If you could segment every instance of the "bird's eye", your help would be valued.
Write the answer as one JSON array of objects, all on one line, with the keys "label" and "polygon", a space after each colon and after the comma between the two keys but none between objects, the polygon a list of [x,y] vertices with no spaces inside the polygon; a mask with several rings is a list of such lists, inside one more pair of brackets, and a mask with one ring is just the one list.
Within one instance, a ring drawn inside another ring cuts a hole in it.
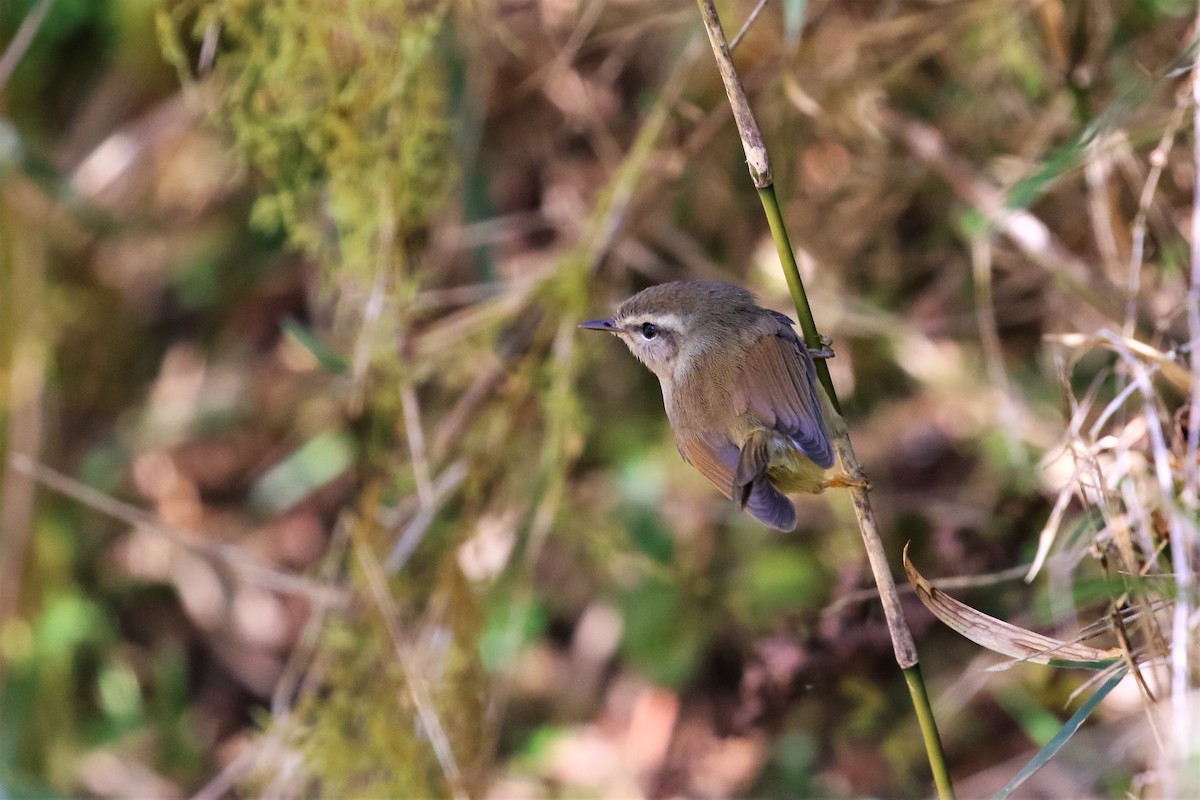
[{"label": "bird's eye", "polygon": [[641,333],[644,339],[650,340],[656,338],[659,333],[658,327],[652,323],[646,322],[641,325]]}]

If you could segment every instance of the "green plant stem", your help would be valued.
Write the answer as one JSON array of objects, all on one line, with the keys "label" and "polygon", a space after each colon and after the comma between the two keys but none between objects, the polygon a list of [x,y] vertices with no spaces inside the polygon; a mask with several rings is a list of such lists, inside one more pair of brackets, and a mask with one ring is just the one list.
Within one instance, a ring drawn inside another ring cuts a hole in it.
[{"label": "green plant stem", "polygon": [[[774,188],[773,183],[757,190],[777,249],[806,345],[813,350],[822,350],[823,346],[798,269]],[[816,359],[816,366],[818,377],[834,408],[841,413],[841,408],[825,359]]]},{"label": "green plant stem", "polygon": [[[954,794],[938,730],[920,668],[915,643],[907,625],[867,490],[857,487],[850,490],[859,528],[881,599],[897,662],[904,674],[921,731],[938,796],[942,800],[953,800]],[[773,187],[768,185],[758,190],[779,255],[806,343],[810,348],[820,349],[823,343],[815,323]],[[833,443],[842,467],[849,476],[860,481],[864,479],[861,468],[854,455],[849,435],[841,421],[832,426]],[[834,408],[840,412],[840,405],[824,358],[816,361],[818,377]]]},{"label": "green plant stem", "polygon": [[953,800],[955,794],[945,759],[941,740],[919,664],[915,664],[903,671],[916,713],[930,764],[938,796],[943,800]]},{"label": "green plant stem", "polygon": [[[839,413],[837,420],[829,420],[833,444],[843,470],[862,485],[850,490],[856,517],[883,607],[897,662],[904,673],[921,730],[939,799],[952,800],[954,796],[937,727],[921,673],[915,644],[905,619],[860,465],[855,457],[849,435]],[[733,63],[713,0],[698,0],[701,14],[726,91],[746,157],[751,179],[758,191],[789,287],[806,344],[813,349],[823,349],[823,343],[816,326],[773,187],[773,176],[768,153],[756,120]],[[817,362],[818,378],[835,410],[841,408],[826,363],[822,359]]]}]

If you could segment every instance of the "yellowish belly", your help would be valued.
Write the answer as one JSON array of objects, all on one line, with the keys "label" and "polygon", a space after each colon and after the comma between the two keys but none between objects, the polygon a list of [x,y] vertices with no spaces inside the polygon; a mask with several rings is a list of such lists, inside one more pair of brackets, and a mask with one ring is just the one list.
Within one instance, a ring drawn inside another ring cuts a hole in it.
[{"label": "yellowish belly", "polygon": [[775,431],[765,431],[757,420],[745,416],[738,420],[739,424],[732,434],[739,449],[754,431],[764,431],[771,442],[770,459],[767,476],[781,492],[788,493],[800,492],[818,494],[823,493],[826,476],[826,470],[817,465],[800,451],[789,438]]},{"label": "yellowish belly", "polygon": [[816,494],[822,492],[825,479],[825,470],[817,465],[793,446],[773,447],[771,461],[766,474],[779,490],[785,493],[802,492]]}]

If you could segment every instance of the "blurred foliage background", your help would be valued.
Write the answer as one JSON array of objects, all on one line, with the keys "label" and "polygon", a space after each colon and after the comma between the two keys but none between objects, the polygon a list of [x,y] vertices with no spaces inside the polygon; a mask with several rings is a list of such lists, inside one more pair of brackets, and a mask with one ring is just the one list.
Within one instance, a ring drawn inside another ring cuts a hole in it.
[{"label": "blurred foliage background", "polygon": [[[736,281],[784,311],[788,297],[694,5],[646,0],[269,0],[0,0],[0,794],[5,796],[784,797],[928,794],[928,770],[845,494],[800,499],[801,530],[778,536],[738,513],[674,452],[654,379],[615,342],[574,330],[644,285],[682,277]],[[896,565],[904,542],[927,577],[964,576],[952,593],[997,617],[1066,638],[1117,610],[1145,612],[1124,646],[1146,658],[1147,687],[1128,679],[1026,790],[1033,796],[1154,796],[1179,787],[1168,755],[1180,722],[1155,722],[1164,699],[1186,697],[1193,674],[1155,670],[1166,652],[1194,656],[1171,619],[1195,546],[1195,489],[1188,307],[1194,157],[1190,91],[1194,9],[1174,0],[767,2],[734,52],[775,161],[776,180],[821,330],[835,339],[834,376]],[[1087,674],[1032,665],[987,673],[1000,660],[942,627],[910,595],[908,608],[959,792],[970,797],[998,790],[1069,717]],[[731,36],[755,9],[742,1],[719,6]],[[1037,580],[1021,582],[1042,547]]]}]

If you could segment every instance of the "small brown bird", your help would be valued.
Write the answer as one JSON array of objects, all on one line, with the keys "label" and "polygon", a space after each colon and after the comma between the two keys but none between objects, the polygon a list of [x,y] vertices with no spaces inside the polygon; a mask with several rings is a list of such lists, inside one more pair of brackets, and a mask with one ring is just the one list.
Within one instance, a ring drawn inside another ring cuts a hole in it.
[{"label": "small brown bird", "polygon": [[631,350],[660,380],[666,410],[680,454],[720,490],[765,525],[788,532],[796,527],[796,511],[784,492],[819,493],[828,487],[856,483],[842,477],[826,482],[824,473],[835,461],[826,422],[839,419],[817,381],[813,357],[785,315],[758,306],[752,293],[730,284],[705,281],[682,281],[653,286],[627,299],[612,318],[582,323],[581,328],[611,332],[621,338]]}]

